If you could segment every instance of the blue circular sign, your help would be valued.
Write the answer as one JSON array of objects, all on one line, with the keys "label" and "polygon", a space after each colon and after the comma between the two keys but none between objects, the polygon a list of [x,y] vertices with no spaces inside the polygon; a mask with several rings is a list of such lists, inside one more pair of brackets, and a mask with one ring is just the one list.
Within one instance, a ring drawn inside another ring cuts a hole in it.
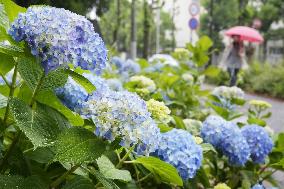
[{"label": "blue circular sign", "polygon": [[188,23],[189,24],[189,28],[192,30],[196,30],[199,25],[199,21],[195,18],[191,18]]}]

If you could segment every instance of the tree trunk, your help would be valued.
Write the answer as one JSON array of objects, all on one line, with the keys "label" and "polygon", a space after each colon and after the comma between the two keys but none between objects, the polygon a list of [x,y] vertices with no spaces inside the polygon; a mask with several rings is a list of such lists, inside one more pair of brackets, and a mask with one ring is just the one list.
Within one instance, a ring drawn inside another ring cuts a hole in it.
[{"label": "tree trunk", "polygon": [[144,32],[143,41],[143,58],[147,59],[148,58],[149,48],[149,43],[150,29],[150,25],[149,16],[150,18],[149,10],[149,6],[147,2],[147,0],[144,0],[143,6],[144,12],[144,20],[143,24],[144,26],[143,30],[144,28],[143,34]]},{"label": "tree trunk", "polygon": [[137,55],[137,43],[136,26],[136,0],[132,0],[131,9],[131,40],[130,51],[130,55],[131,59],[135,60]]},{"label": "tree trunk", "polygon": [[172,17],[172,26],[171,31],[172,29],[171,33],[172,37],[172,42],[171,47],[172,45],[172,51],[176,50],[175,49],[176,44],[175,37],[175,23],[174,25],[175,21],[174,23],[176,8],[175,6],[176,0],[173,0],[173,4]]},{"label": "tree trunk", "polygon": [[[210,17],[209,15],[210,20],[209,29],[209,36],[212,40],[213,38],[213,18],[214,4],[214,0],[210,0],[210,8],[209,13]],[[213,60],[212,62],[212,53],[210,53],[209,57],[209,61],[207,65],[205,66],[207,67],[212,64]],[[210,49],[211,52],[212,48],[212,46]]]},{"label": "tree trunk", "polygon": [[117,0],[117,10],[116,15],[117,13],[116,18],[116,27],[113,33],[113,43],[112,43],[116,49],[117,51],[118,49],[118,37],[120,25],[121,19],[121,15],[120,17],[121,10],[120,6],[121,4],[120,0]]}]

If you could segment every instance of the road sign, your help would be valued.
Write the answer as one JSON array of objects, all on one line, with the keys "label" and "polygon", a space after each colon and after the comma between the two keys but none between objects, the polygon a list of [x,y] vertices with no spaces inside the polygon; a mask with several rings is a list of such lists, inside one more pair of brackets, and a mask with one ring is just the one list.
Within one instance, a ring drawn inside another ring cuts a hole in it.
[{"label": "road sign", "polygon": [[192,30],[196,30],[197,29],[199,25],[199,21],[195,18],[194,17],[190,19],[188,23],[190,29]]},{"label": "road sign", "polygon": [[194,16],[198,15],[200,11],[200,7],[198,3],[191,3],[189,7],[189,13],[193,16]]}]

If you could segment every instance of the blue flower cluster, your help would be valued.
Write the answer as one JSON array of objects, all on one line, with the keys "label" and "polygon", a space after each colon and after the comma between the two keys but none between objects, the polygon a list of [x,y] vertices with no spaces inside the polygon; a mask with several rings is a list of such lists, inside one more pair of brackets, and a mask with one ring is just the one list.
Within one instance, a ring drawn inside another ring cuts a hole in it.
[{"label": "blue flower cluster", "polygon": [[46,73],[60,66],[67,66],[70,62],[76,67],[80,66],[82,69],[94,71],[95,73],[99,74],[106,64],[107,56],[107,51],[103,41],[94,30],[92,23],[88,21],[85,17],[76,14],[64,9],[56,8],[45,6],[34,6],[27,9],[26,13],[20,13],[17,19],[12,24],[9,33],[16,41],[20,41],[24,40],[29,44],[32,54],[40,58]]},{"label": "blue flower cluster", "polygon": [[273,142],[269,135],[264,128],[257,125],[245,125],[241,130],[243,136],[245,137],[248,144],[250,148],[250,152],[251,154],[250,156],[252,160],[256,163],[264,163],[266,157],[271,151],[273,147]]},{"label": "blue flower cluster", "polygon": [[84,117],[92,119],[96,126],[95,134],[111,141],[118,137],[121,138],[121,145],[127,147],[140,143],[137,147],[137,152],[147,154],[156,150],[159,140],[159,136],[160,130],[151,118],[151,116],[147,109],[146,103],[139,96],[134,93],[131,93],[127,91],[122,91],[118,92],[110,90],[105,90],[102,95],[92,95],[86,103],[83,103],[83,107],[81,113]]},{"label": "blue flower cluster", "polygon": [[265,189],[263,185],[257,184],[255,185],[250,189]]},{"label": "blue flower cluster", "polygon": [[203,155],[202,157],[202,148],[196,144],[194,139],[192,135],[186,131],[179,129],[171,129],[173,130],[161,134],[161,140],[158,148],[153,155],[158,156],[162,160],[167,162],[176,167],[181,177],[186,180],[195,176],[197,170],[201,167]]},{"label": "blue flower cluster", "polygon": [[123,86],[121,81],[119,79],[113,78],[112,79],[108,79],[106,80],[107,84],[109,87],[111,89],[115,91],[121,91],[123,90]]},{"label": "blue flower cluster", "polygon": [[83,76],[87,78],[96,88],[96,90],[92,94],[88,94],[86,90],[79,84],[70,77],[68,79],[66,83],[63,87],[56,89],[56,94],[65,106],[74,111],[80,111],[82,104],[87,101],[90,96],[93,95],[97,95],[108,89],[108,87],[105,83],[105,80],[99,77],[92,74],[85,74],[84,72]]},{"label": "blue flower cluster", "polygon": [[204,122],[201,131],[201,136],[205,142],[211,143],[215,148],[220,150],[224,155],[228,157],[230,164],[239,166],[243,166],[247,161],[249,159],[250,151],[248,144],[246,140],[243,136],[238,126],[231,122],[227,122],[220,117],[214,116],[209,116]]},{"label": "blue flower cluster", "polygon": [[209,116],[203,123],[201,131],[201,135],[204,141],[212,144],[215,148],[220,150],[223,154],[229,158],[229,163],[236,165],[244,165],[250,157],[254,163],[263,163],[266,157],[271,151],[273,147],[273,142],[269,135],[264,128],[256,125],[249,125],[245,126],[241,129],[235,124],[231,122],[226,121],[222,118],[218,116]]},{"label": "blue flower cluster", "polygon": [[117,67],[119,74],[135,74],[140,72],[141,70],[140,65],[137,63],[129,59],[126,61],[125,61],[118,57],[113,57],[111,60],[112,63]]}]

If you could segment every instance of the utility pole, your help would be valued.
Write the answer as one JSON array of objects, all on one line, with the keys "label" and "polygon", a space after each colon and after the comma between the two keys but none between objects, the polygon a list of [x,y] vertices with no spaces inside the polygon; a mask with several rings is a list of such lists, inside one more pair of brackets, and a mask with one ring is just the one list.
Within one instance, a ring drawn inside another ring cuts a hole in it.
[{"label": "utility pole", "polygon": [[137,27],[136,22],[136,0],[132,0],[131,7],[131,39],[130,52],[130,56],[132,60],[135,60],[137,56],[137,36],[136,31]]}]

